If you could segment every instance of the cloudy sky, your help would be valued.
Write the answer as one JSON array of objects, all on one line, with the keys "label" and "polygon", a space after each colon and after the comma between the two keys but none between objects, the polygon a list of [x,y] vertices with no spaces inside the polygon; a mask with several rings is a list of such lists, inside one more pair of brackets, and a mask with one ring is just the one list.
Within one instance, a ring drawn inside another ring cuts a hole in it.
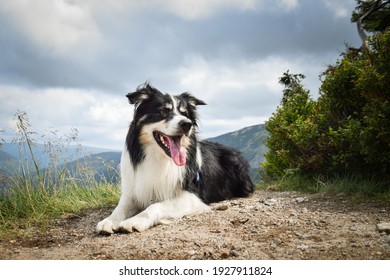
[{"label": "cloudy sky", "polygon": [[67,134],[73,126],[79,130],[80,142],[84,145],[117,149],[122,148],[127,129],[132,117],[133,109],[127,102],[125,95],[147,80],[161,91],[176,94],[187,91],[207,102],[207,106],[198,107],[201,118],[200,137],[205,138],[215,136],[251,125],[262,123],[274,112],[281,99],[282,89],[277,80],[287,70],[306,75],[305,84],[314,97],[318,95],[319,75],[327,65],[335,62],[346,43],[356,46],[360,44],[355,25],[350,22],[350,16],[356,0],[133,0],[0,0],[0,137],[8,141],[16,126],[12,118],[18,109],[27,112],[34,129],[41,136],[48,129],[56,129]]}]

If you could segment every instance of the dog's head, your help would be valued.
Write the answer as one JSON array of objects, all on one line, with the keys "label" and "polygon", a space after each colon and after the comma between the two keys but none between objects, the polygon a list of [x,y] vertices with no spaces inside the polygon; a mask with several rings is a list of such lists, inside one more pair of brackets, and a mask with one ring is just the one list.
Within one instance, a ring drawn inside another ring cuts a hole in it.
[{"label": "dog's head", "polygon": [[133,124],[140,130],[139,141],[144,145],[149,145],[154,148],[153,150],[164,154],[172,159],[178,167],[186,164],[187,149],[190,142],[190,138],[195,132],[197,125],[197,120],[196,105],[206,105],[205,102],[196,98],[188,93],[183,93],[177,96],[162,93],[158,90],[147,84],[139,86],[135,92],[126,95],[130,103],[135,105]]}]

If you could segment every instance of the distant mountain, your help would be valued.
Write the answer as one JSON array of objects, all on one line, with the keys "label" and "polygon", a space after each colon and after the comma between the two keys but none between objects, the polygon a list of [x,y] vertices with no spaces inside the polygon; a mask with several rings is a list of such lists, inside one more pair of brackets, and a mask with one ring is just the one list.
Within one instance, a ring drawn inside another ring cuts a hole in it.
[{"label": "distant mountain", "polygon": [[0,150],[0,174],[8,175],[12,175],[14,171],[17,166],[17,159],[11,155],[5,152]]},{"label": "distant mountain", "polygon": [[254,181],[258,181],[261,179],[259,171],[260,167],[260,163],[264,161],[264,154],[266,153],[267,149],[264,142],[268,134],[263,124],[251,126],[229,133],[224,134],[216,137],[207,139],[207,140],[215,142],[238,149],[242,154],[248,161],[251,168],[251,176]]},{"label": "distant mountain", "polygon": [[[56,161],[56,164],[60,164],[76,160],[85,157],[84,156],[111,151],[107,149],[76,145],[52,145],[50,148],[46,145],[37,143],[32,146],[35,159],[39,167],[43,169],[48,167],[51,161]],[[0,148],[0,161],[3,153],[19,162],[21,160],[27,161],[28,165],[33,166],[32,158],[26,143],[3,143]]]},{"label": "distant mountain", "polygon": [[14,157],[7,153],[1,150],[0,151],[0,162],[8,161],[9,160],[13,158],[14,158]]},{"label": "distant mountain", "polygon": [[74,178],[87,180],[92,178],[94,181],[101,182],[114,183],[118,182],[119,178],[119,166],[121,154],[120,152],[103,152],[83,157],[83,158],[67,163],[66,164],[65,169],[68,170],[70,176]]}]

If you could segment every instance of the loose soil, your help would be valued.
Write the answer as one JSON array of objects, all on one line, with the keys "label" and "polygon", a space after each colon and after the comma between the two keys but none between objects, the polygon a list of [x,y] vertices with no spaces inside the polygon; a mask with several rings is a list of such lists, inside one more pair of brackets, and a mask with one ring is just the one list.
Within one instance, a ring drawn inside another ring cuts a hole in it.
[{"label": "loose soil", "polygon": [[114,234],[110,236],[98,236],[94,231],[97,222],[109,215],[114,208],[89,210],[82,215],[55,220],[51,226],[44,230],[33,229],[26,237],[8,238],[0,241],[0,259],[115,259],[297,259],[390,259],[390,232],[379,232],[377,224],[390,222],[390,205],[376,202],[353,203],[346,195],[303,194],[290,192],[259,191],[249,198],[238,199],[211,204],[212,212],[185,217],[163,225],[156,226],[144,232],[127,234]]}]

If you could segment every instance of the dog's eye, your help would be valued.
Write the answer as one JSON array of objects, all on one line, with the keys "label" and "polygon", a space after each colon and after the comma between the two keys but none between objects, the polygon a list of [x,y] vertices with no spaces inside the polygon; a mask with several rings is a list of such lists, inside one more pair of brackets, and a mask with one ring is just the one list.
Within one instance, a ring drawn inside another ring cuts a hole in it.
[{"label": "dog's eye", "polygon": [[165,108],[161,110],[160,113],[165,116],[169,114],[170,112],[170,110]]}]

